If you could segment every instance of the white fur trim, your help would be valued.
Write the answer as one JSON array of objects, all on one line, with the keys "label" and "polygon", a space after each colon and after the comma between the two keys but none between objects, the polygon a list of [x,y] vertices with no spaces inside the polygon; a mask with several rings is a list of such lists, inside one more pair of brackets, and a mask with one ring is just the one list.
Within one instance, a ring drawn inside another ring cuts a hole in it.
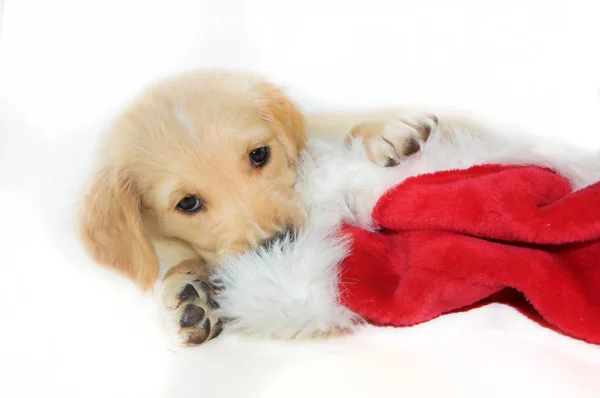
[{"label": "white fur trim", "polygon": [[326,334],[334,330],[351,328],[360,321],[358,317],[344,307],[338,304],[337,281],[337,265],[348,255],[348,244],[335,236],[336,227],[328,228],[317,222],[313,222],[311,226],[298,234],[294,241],[287,239],[277,242],[269,249],[262,248],[225,260],[218,275],[216,284],[224,288],[217,298],[220,305],[217,316],[233,319],[225,327],[226,332],[238,332],[262,337],[299,338]]},{"label": "white fur trim", "polygon": [[422,151],[393,168],[382,168],[370,162],[361,143],[355,140],[349,150],[340,143],[317,140],[311,141],[299,167],[298,189],[308,207],[309,227],[298,233],[296,242],[284,241],[267,250],[263,248],[226,260],[216,278],[220,279],[224,289],[217,299],[221,306],[219,315],[234,320],[224,329],[228,332],[240,332],[257,336],[286,338],[310,336],[338,328],[349,328],[356,324],[357,316],[337,303],[338,265],[348,253],[346,243],[335,235],[340,221],[372,229],[371,214],[378,199],[389,189],[409,177],[425,173],[454,169],[465,169],[474,165],[490,163],[511,164],[532,164],[551,168],[569,178],[574,188],[579,189],[600,179],[600,159],[597,154],[587,154],[571,148],[508,132],[487,132],[483,137],[459,131],[452,142],[440,139],[440,135],[434,132]]}]

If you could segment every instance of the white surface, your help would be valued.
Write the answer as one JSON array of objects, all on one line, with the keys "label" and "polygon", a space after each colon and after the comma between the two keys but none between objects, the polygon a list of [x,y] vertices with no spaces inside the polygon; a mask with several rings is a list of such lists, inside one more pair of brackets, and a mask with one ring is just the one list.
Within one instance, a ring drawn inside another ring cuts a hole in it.
[{"label": "white surface", "polygon": [[154,303],[121,280],[101,271],[83,256],[64,222],[83,179],[97,133],[122,102],[151,77],[194,66],[234,66],[261,71],[278,82],[292,85],[296,96],[307,109],[325,106],[373,106],[398,103],[426,103],[470,109],[551,136],[566,136],[579,145],[600,147],[600,97],[599,6],[596,1],[414,1],[265,1],[106,0],[101,2],[69,0],[5,0],[0,53],[0,226],[3,270],[0,294],[0,397],[60,396],[65,397],[144,397],[205,396],[220,397],[368,396],[490,396],[600,397],[600,349],[553,334],[529,322],[509,308],[494,306],[446,317],[409,329],[375,329],[331,342],[291,343],[220,339],[197,349],[175,350],[166,343],[158,327]]}]

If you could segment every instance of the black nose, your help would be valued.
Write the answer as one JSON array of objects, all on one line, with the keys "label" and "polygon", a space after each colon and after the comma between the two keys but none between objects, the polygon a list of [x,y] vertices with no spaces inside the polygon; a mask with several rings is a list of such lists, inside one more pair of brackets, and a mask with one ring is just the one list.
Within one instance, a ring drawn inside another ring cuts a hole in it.
[{"label": "black nose", "polygon": [[276,233],[271,237],[261,241],[260,244],[261,247],[268,249],[272,248],[275,243],[280,242],[284,240],[293,241],[296,235],[296,231],[290,228],[285,228],[287,229],[281,230]]}]

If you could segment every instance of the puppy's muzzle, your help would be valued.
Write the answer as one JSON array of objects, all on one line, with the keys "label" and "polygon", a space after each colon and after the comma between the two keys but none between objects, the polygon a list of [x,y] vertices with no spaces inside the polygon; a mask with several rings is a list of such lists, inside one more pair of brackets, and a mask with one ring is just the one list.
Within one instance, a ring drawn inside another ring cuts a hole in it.
[{"label": "puppy's muzzle", "polygon": [[270,249],[276,244],[281,243],[285,241],[292,242],[295,240],[297,232],[292,228],[286,228],[286,229],[278,231],[276,234],[269,238],[261,241],[258,245],[266,249]]}]

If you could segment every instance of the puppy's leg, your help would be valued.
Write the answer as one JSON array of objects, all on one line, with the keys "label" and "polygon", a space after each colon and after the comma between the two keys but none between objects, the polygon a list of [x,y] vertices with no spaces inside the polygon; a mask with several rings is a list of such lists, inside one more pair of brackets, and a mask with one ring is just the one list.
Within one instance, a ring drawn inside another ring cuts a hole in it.
[{"label": "puppy's leg", "polygon": [[213,299],[214,291],[209,282],[208,273],[204,263],[200,260],[186,260],[169,270],[163,278],[161,295],[167,319],[168,326],[174,328],[179,342],[188,346],[195,346],[206,342],[218,336],[222,332],[223,322],[212,314],[217,306]]},{"label": "puppy's leg", "polygon": [[423,145],[432,133],[438,130],[439,119],[434,115],[430,114],[421,114],[412,116],[397,117],[382,121],[371,121],[358,124],[351,129],[346,138],[347,143],[354,138],[361,138],[365,147],[367,154],[371,161],[383,167],[390,167],[398,165],[405,158],[420,151]]},{"label": "puppy's leg", "polygon": [[570,181],[574,190],[583,188],[600,180],[600,157],[597,151],[588,152],[570,146],[563,142],[558,142],[519,131],[518,128],[476,120],[468,116],[455,113],[437,113],[433,116],[429,114],[399,110],[396,116],[389,115],[382,121],[360,123],[351,129],[346,139],[362,138],[367,154],[373,162],[382,166],[395,166],[408,156],[420,150],[423,144],[433,132],[441,142],[448,142],[455,148],[464,152],[465,157],[460,160],[460,166],[489,163],[522,165],[530,164],[553,169]]},{"label": "puppy's leg", "polygon": [[494,133],[490,129],[490,123],[479,119],[474,119],[467,114],[440,109],[427,109],[420,107],[406,107],[401,108],[365,111],[337,111],[306,114],[308,137],[329,139],[346,137],[346,141],[355,138],[361,138],[370,159],[381,166],[394,166],[408,156],[420,150],[423,144],[434,130],[440,140],[455,141],[470,140],[475,136],[482,138]]}]

